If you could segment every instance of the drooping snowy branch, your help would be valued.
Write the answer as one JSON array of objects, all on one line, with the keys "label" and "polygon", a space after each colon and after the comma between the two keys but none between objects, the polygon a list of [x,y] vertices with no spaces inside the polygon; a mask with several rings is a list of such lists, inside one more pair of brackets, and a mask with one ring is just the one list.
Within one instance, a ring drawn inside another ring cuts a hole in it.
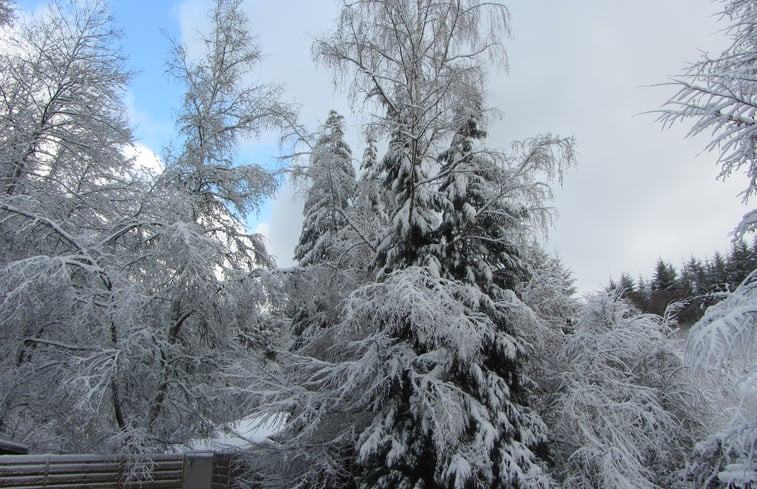
[{"label": "drooping snowy branch", "polygon": [[731,40],[730,46],[717,58],[706,58],[690,66],[682,76],[674,79],[672,83],[680,89],[665,105],[659,119],[665,127],[681,122],[693,121],[689,134],[698,134],[709,130],[714,138],[707,144],[707,149],[720,151],[719,162],[721,166],[720,177],[725,178],[742,169],[748,176],[748,184],[741,194],[744,203],[757,192],[757,79],[755,73],[757,54],[757,9],[751,0],[727,0],[720,16],[729,23],[726,32]]}]

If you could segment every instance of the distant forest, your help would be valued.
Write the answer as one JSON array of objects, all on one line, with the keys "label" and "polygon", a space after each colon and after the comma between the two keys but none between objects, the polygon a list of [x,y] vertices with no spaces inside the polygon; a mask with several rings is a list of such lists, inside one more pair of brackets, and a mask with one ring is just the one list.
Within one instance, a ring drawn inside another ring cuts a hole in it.
[{"label": "distant forest", "polygon": [[757,237],[750,246],[742,239],[734,241],[728,253],[715,252],[708,258],[692,257],[677,268],[672,264],[659,257],[656,263],[651,277],[640,276],[636,280],[630,273],[623,273],[618,280],[612,279],[606,287],[608,291],[615,290],[623,297],[629,300],[643,312],[664,316],[666,312],[674,314],[678,324],[682,327],[689,327],[702,317],[707,308],[723,299],[727,293],[732,292],[740,285],[757,266]]}]

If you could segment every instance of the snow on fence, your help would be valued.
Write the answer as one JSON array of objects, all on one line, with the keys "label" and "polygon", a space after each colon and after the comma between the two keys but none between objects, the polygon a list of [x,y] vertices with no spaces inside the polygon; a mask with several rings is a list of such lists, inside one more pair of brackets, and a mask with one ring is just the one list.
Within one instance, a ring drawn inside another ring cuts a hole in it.
[{"label": "snow on fence", "polygon": [[209,453],[188,453],[171,455],[151,455],[140,457],[119,457],[92,455],[0,455],[0,487],[12,489],[47,488],[52,489],[86,488],[91,489],[226,489],[230,486],[231,463],[229,454]]}]

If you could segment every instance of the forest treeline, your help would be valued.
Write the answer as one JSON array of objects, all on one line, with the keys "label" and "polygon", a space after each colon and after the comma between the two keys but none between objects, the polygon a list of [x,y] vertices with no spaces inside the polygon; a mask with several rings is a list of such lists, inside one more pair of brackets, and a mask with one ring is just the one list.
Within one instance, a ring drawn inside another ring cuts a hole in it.
[{"label": "forest treeline", "polygon": [[[174,145],[163,149],[160,168],[143,167],[136,159],[125,97],[130,76],[107,0],[58,0],[30,15],[0,0],[0,371],[0,432],[36,452],[139,454],[191,449],[200,440],[214,440],[244,419],[277,424],[271,439],[237,449],[239,487],[347,489],[552,489],[748,489],[756,484],[757,272],[746,273],[754,250],[737,241],[730,255],[676,270],[665,262],[642,289],[611,290],[576,299],[570,270],[540,246],[552,217],[550,187],[577,163],[573,137],[543,133],[516,141],[494,141],[486,130],[501,111],[486,104],[486,76],[491,67],[504,65],[511,16],[504,3],[473,0],[357,0],[341,3],[333,27],[313,42],[314,61],[329,69],[365,123],[361,149],[345,142],[343,115],[330,111],[319,128],[305,127],[279,85],[251,81],[261,59],[241,0],[213,0],[198,52],[174,40],[167,67],[184,96],[175,111]],[[747,172],[746,200],[757,191],[755,45],[757,9],[753,0],[723,0],[722,13],[732,45],[718,58],[701,60],[672,82],[679,90],[661,110],[661,124],[693,123],[693,133],[712,128],[723,176]],[[261,237],[244,229],[245,218],[276,192],[282,174],[240,156],[239,146],[277,130],[288,150],[286,174],[301,181],[306,198],[295,267],[276,268]],[[674,331],[673,315],[646,314],[632,304],[634,292],[674,293],[679,285],[718,297],[688,331],[685,353]],[[735,234],[748,237],[757,224],[757,211],[740,222]]]},{"label": "forest treeline", "polygon": [[750,247],[743,238],[734,241],[726,254],[716,252],[708,258],[692,257],[677,268],[671,263],[658,258],[651,276],[647,277],[641,276],[635,279],[631,274],[624,273],[616,280],[612,280],[606,285],[607,290],[617,291],[642,311],[663,316],[670,305],[674,305],[676,317],[682,327],[689,327],[702,317],[706,309],[720,300],[739,286],[757,266],[757,240],[753,240]]}]

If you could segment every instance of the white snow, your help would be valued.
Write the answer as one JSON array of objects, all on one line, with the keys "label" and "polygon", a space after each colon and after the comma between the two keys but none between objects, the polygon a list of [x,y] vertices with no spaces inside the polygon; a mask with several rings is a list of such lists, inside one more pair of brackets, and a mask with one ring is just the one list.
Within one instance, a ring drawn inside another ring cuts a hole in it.
[{"label": "white snow", "polygon": [[192,440],[183,445],[173,447],[173,452],[194,451],[220,451],[232,449],[250,450],[261,447],[271,448],[279,446],[271,437],[282,431],[288,417],[286,413],[278,413],[273,415],[254,414],[219,428],[212,437]]}]

